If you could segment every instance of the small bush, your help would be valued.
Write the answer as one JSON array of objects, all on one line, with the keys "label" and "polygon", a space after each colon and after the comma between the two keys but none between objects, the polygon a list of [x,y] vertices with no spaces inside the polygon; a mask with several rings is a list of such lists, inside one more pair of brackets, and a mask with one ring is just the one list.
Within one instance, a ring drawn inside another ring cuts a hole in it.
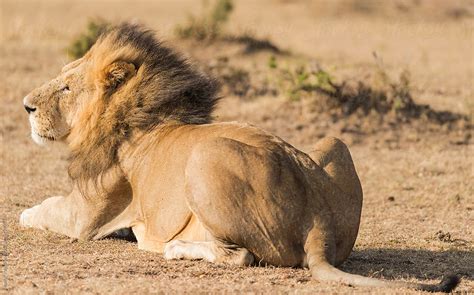
[{"label": "small bush", "polygon": [[268,67],[271,69],[276,69],[278,66],[276,58],[274,55],[271,55],[268,61]]},{"label": "small bush", "polygon": [[222,34],[222,26],[226,23],[233,8],[233,0],[217,0],[211,9],[205,9],[206,11],[200,17],[190,16],[187,24],[183,26],[176,26],[176,32],[177,36],[184,39],[207,40],[213,40]]},{"label": "small bush", "polygon": [[[298,100],[305,96],[311,95],[314,92],[324,92],[328,94],[331,94],[335,92],[334,85],[332,82],[331,76],[325,71],[321,69],[308,70],[306,66],[300,66],[294,69],[283,68],[279,71],[277,83],[279,84],[279,88],[287,95],[290,100]],[[274,61],[275,65],[276,61]]]},{"label": "small bush", "polygon": [[372,75],[372,80],[346,80],[339,83],[335,81],[329,73],[318,66],[311,68],[304,66],[293,68],[276,68],[277,63],[274,57],[269,60],[269,68],[274,71],[278,92],[286,94],[289,100],[299,100],[305,97],[315,97],[318,108],[323,112],[329,112],[337,117],[346,117],[353,114],[364,116],[374,113],[393,118],[399,121],[407,122],[413,119],[424,118],[437,123],[443,124],[447,122],[453,122],[465,118],[461,115],[448,112],[440,112],[433,110],[430,106],[416,103],[412,97],[410,85],[410,73],[406,70],[402,71],[397,79],[392,79],[385,70],[379,58],[374,54],[379,68]]},{"label": "small bush", "polygon": [[72,59],[76,59],[80,58],[85,55],[85,54],[93,45],[97,40],[97,38],[111,25],[105,21],[98,19],[100,20],[93,20],[89,21],[85,30],[85,31],[72,41],[70,45],[66,48],[66,52],[68,56]]}]

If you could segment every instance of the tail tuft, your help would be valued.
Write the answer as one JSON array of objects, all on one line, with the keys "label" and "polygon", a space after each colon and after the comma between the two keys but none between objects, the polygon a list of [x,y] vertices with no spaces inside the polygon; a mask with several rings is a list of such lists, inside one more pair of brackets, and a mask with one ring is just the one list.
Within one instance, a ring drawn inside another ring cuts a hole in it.
[{"label": "tail tuft", "polygon": [[449,293],[457,287],[461,280],[459,276],[457,275],[449,275],[444,277],[440,283],[436,285],[430,285],[432,286],[427,285],[422,288],[424,291],[433,292],[440,292]]}]

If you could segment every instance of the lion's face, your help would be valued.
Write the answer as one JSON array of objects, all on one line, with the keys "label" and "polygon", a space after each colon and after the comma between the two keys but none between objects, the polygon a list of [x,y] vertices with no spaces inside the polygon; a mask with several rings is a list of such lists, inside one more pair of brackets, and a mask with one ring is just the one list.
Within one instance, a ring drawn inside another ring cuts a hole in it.
[{"label": "lion's face", "polygon": [[31,126],[31,134],[34,141],[39,144],[43,144],[49,141],[62,140],[68,135],[80,109],[83,104],[87,101],[91,94],[92,89],[88,89],[85,82],[85,75],[87,64],[84,60],[78,60],[65,66],[58,77],[55,78],[29,93],[24,99],[24,106],[29,115],[29,119]]}]

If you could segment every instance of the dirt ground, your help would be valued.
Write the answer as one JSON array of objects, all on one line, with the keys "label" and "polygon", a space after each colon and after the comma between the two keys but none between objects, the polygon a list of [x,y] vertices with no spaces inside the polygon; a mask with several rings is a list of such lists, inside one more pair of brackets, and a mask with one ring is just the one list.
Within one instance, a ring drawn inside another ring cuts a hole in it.
[{"label": "dirt ground", "polygon": [[[67,194],[70,186],[67,176],[67,149],[60,144],[43,147],[35,145],[29,135],[29,125],[22,103],[23,96],[55,75],[68,60],[63,50],[74,36],[81,32],[90,17],[99,16],[110,21],[135,20],[154,28],[167,42],[204,65],[212,65],[216,59],[228,58],[232,64],[249,72],[264,71],[271,53],[243,54],[239,45],[222,42],[209,43],[177,40],[172,31],[176,24],[185,22],[188,14],[199,11],[201,4],[197,1],[58,1],[0,0],[1,22],[0,51],[0,202],[2,219],[6,226],[0,233],[6,242],[7,254],[1,268],[8,287],[1,292],[20,294],[27,293],[100,293],[135,294],[176,292],[191,293],[409,293],[409,290],[385,290],[318,283],[311,280],[308,270],[271,267],[238,267],[195,261],[165,261],[160,255],[138,250],[135,243],[116,239],[76,243],[66,237],[43,231],[19,228],[18,221],[21,211],[39,203],[48,196]],[[221,102],[216,114],[219,121],[237,120],[250,122],[277,134],[297,147],[307,152],[323,136],[336,135],[348,143],[364,189],[364,202],[359,236],[353,253],[341,268],[348,272],[372,277],[420,282],[436,282],[446,273],[457,273],[464,277],[457,290],[466,293],[474,292],[474,181],[474,153],[469,126],[472,117],[462,124],[449,125],[419,122],[375,125],[360,118],[329,120],[327,114],[314,111],[311,99],[291,101],[282,93],[257,95],[248,99],[229,93]],[[229,34],[251,33],[258,38],[269,38],[276,46],[290,53],[276,57],[283,64],[314,61],[333,72],[338,80],[354,77],[365,79],[365,74],[374,68],[373,52],[382,57],[387,72],[394,75],[405,69],[411,72],[411,94],[416,102],[429,105],[435,110],[446,110],[470,117],[474,109],[473,2],[469,1],[357,1],[346,0],[326,1],[241,0],[237,2],[226,29]]]}]

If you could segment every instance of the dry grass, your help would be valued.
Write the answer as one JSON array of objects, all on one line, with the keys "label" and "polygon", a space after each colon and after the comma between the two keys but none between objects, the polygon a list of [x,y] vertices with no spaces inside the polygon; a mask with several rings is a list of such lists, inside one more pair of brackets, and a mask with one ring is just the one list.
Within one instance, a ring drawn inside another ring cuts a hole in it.
[{"label": "dry grass", "polygon": [[[73,37],[80,33],[90,17],[100,16],[110,22],[137,17],[173,41],[170,45],[181,48],[205,65],[226,57],[232,66],[249,72],[250,86],[263,85],[258,79],[271,78],[269,66],[270,53],[242,54],[242,45],[227,42],[204,45],[198,43],[172,40],[174,25],[185,21],[186,12],[199,5],[184,1],[157,2],[149,1],[103,1],[4,1],[0,2],[2,18],[0,73],[0,206],[8,227],[8,292],[17,294],[50,292],[59,293],[134,293],[179,292],[318,293],[364,293],[411,292],[407,290],[383,290],[322,284],[312,281],[307,270],[269,267],[244,268],[185,261],[167,262],[159,255],[138,250],[134,243],[117,240],[71,243],[69,239],[52,233],[18,228],[18,218],[21,211],[38,203],[48,196],[67,193],[70,187],[66,171],[67,151],[60,145],[44,148],[34,145],[29,136],[29,126],[21,103],[23,95],[55,75],[67,60],[63,50]],[[353,255],[342,267],[346,271],[370,276],[413,281],[434,282],[447,272],[459,271],[464,277],[459,291],[474,292],[473,222],[474,218],[473,149],[469,138],[471,131],[464,128],[433,127],[420,128],[412,124],[395,127],[382,126],[375,133],[367,132],[375,126],[364,121],[334,120],[315,110],[312,99],[289,101],[285,95],[274,95],[271,91],[244,101],[233,93],[223,100],[218,111],[218,121],[234,120],[249,121],[281,136],[303,150],[309,150],[321,136],[336,135],[349,143],[364,189],[365,198],[360,232]],[[472,92],[472,43],[468,37],[473,28],[472,19],[466,17],[452,18],[441,12],[453,6],[439,0],[440,9],[428,9],[426,0],[415,11],[420,17],[380,17],[379,7],[369,14],[348,10],[342,18],[328,1],[239,1],[228,24],[230,34],[240,35],[249,30],[254,31],[257,39],[269,37],[279,48],[291,49],[293,55],[277,57],[278,66],[314,59],[338,81],[364,76],[374,70],[372,51],[383,55],[388,75],[396,78],[402,69],[408,68],[411,74],[410,92],[417,103],[429,104],[436,110],[445,110],[470,115],[473,109]],[[364,133],[354,133],[354,124],[360,124],[357,130]],[[393,9],[385,14],[403,13]]]}]

